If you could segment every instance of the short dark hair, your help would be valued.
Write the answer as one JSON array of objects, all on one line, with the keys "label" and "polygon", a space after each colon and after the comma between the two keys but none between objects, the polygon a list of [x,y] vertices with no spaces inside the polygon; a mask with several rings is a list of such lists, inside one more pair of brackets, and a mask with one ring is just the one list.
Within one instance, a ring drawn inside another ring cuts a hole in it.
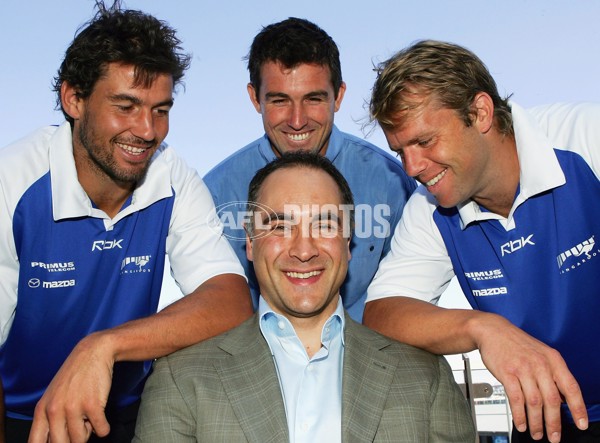
[{"label": "short dark hair", "polygon": [[261,67],[268,62],[275,62],[280,63],[286,68],[293,68],[301,64],[315,64],[328,67],[336,99],[342,83],[342,74],[338,47],[331,37],[317,25],[305,19],[291,17],[285,20],[264,27],[254,39],[247,57],[250,80],[258,96],[261,83]]},{"label": "short dark hair", "polygon": [[371,120],[377,120],[383,129],[393,127],[398,114],[421,105],[413,100],[414,95],[424,95],[436,100],[444,107],[455,110],[466,126],[471,126],[473,114],[472,104],[476,95],[481,92],[487,93],[492,99],[494,106],[495,125],[504,136],[513,134],[512,120],[508,97],[504,98],[500,96],[495,82],[484,63],[470,50],[455,44],[432,40],[422,40],[398,52],[378,67],[378,75],[372,91],[370,106]]},{"label": "short dark hair", "polygon": [[[323,156],[315,153],[303,151],[294,151],[285,153],[260,169],[256,172],[249,185],[248,196],[248,212],[252,214],[255,208],[254,202],[257,202],[260,190],[266,178],[274,172],[281,169],[302,168],[322,171],[329,175],[336,183],[340,194],[341,203],[349,209],[349,225],[352,230],[354,223],[354,198],[348,182],[330,160]],[[250,234],[252,234],[253,230],[252,221],[249,227]],[[251,220],[255,219],[251,216]]]},{"label": "short dark hair", "polygon": [[67,120],[73,124],[73,120],[65,111],[61,102],[60,92],[62,84],[66,82],[76,89],[79,96],[84,99],[90,96],[98,79],[105,73],[109,63],[121,63],[135,66],[135,84],[149,86],[159,73],[172,75],[174,85],[180,83],[185,71],[190,65],[191,56],[182,52],[181,42],[176,36],[176,31],[165,23],[150,15],[139,11],[121,9],[118,0],[108,9],[101,0],[96,2],[97,14],[82,27],[66,51],[64,59],[53,82],[53,88],[57,95],[57,108],[61,108]]}]

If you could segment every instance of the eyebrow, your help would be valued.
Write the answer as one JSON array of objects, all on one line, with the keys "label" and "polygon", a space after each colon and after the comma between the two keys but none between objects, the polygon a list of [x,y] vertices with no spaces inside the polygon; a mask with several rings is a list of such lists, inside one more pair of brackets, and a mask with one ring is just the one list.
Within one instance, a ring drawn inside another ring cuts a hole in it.
[{"label": "eyebrow", "polygon": [[[114,94],[109,97],[111,101],[127,101],[133,103],[131,104],[140,105],[144,102],[138,97],[130,94],[123,93],[119,94]],[[152,107],[159,107],[166,106],[173,107],[174,101],[172,98],[158,103]]]},{"label": "eyebrow", "polygon": [[306,98],[317,97],[321,97],[325,98],[329,97],[329,93],[325,90],[316,90],[318,91],[313,91],[305,95]]},{"label": "eyebrow", "polygon": [[267,99],[278,98],[289,98],[289,95],[285,94],[281,92],[267,92],[265,95],[266,100]]},{"label": "eyebrow", "polygon": [[[316,91],[312,91],[304,95],[303,98],[311,98],[318,97],[329,98],[329,93],[325,90],[318,90]],[[291,97],[289,95],[282,92],[269,92],[265,93],[265,99],[282,98],[286,99]]]},{"label": "eyebrow", "polygon": [[[289,221],[293,219],[291,215],[279,212],[272,212],[265,215],[262,220],[263,226],[274,221]],[[312,222],[325,220],[332,221],[339,223],[340,218],[337,213],[331,212],[327,212],[323,213],[319,213],[313,216]]]},{"label": "eyebrow", "polygon": [[332,221],[339,222],[340,218],[337,213],[331,212],[324,212],[326,213],[321,213],[317,214],[313,217],[313,221],[320,221],[327,220]]},{"label": "eyebrow", "polygon": [[289,215],[284,214],[286,213],[278,212],[270,212],[272,213],[268,213],[263,217],[262,222],[264,226],[268,223],[272,223],[274,221],[288,220],[288,221],[292,219]]}]

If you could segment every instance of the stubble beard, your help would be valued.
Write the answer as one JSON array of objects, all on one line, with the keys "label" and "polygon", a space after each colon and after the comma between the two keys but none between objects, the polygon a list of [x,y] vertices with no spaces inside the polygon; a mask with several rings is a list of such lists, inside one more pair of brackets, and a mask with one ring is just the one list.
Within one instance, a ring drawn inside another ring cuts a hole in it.
[{"label": "stubble beard", "polygon": [[[87,153],[92,167],[98,172],[106,176],[113,181],[121,183],[126,183],[134,185],[144,179],[150,165],[149,161],[144,165],[142,169],[128,170],[119,167],[114,157],[113,150],[102,146],[102,142],[89,123],[89,117],[86,112],[80,123],[78,133],[79,141]],[[111,140],[110,143],[115,140]]]}]

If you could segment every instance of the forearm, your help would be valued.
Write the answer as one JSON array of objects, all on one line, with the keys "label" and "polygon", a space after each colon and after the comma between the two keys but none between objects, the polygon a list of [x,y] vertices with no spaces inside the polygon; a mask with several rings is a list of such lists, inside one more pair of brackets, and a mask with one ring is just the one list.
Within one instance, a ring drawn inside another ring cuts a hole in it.
[{"label": "forearm", "polygon": [[85,347],[91,344],[101,347],[111,354],[113,361],[137,361],[158,358],[182,348],[217,335],[238,325],[252,314],[252,306],[247,284],[243,277],[233,274],[227,274],[211,278],[194,291],[155,315],[126,323],[120,326],[93,334],[81,342],[78,346]]},{"label": "forearm", "polygon": [[366,303],[363,321],[365,325],[387,336],[437,354],[454,354],[468,352],[478,348],[479,339],[486,324],[497,321],[506,321],[495,315],[472,310],[450,309],[441,308],[430,303],[406,297],[390,297]]}]

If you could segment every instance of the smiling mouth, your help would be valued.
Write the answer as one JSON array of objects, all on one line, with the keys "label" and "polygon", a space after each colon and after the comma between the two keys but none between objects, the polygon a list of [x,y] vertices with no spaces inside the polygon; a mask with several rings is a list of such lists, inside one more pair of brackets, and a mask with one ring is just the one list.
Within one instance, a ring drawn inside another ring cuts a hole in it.
[{"label": "smiling mouth", "polygon": [[440,181],[446,173],[448,169],[444,169],[442,172],[429,181],[425,183],[424,183],[426,187],[430,187],[434,185]]},{"label": "smiling mouth", "polygon": [[135,156],[143,154],[148,148],[141,148],[132,146],[127,144],[119,143],[117,142],[116,144],[127,153]]},{"label": "smiling mouth", "polygon": [[320,275],[323,271],[312,271],[304,273],[294,272],[286,272],[287,277],[302,279],[307,279],[314,276]]},{"label": "smiling mouth", "polygon": [[305,132],[305,133],[294,134],[288,133],[286,134],[289,139],[293,141],[303,141],[309,138],[310,134],[309,132]]}]

